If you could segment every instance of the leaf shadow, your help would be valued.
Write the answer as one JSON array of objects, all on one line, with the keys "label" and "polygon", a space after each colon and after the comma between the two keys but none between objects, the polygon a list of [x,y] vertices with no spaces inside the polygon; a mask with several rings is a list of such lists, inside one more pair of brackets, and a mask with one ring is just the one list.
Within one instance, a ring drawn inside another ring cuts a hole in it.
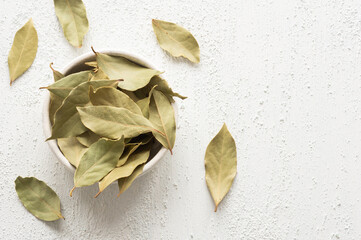
[{"label": "leaf shadow", "polygon": [[162,51],[165,55],[167,59],[167,60],[177,63],[177,64],[182,63],[183,63],[195,68],[198,68],[200,64],[200,61],[199,63],[195,63],[186,58],[182,56],[178,57],[176,57],[172,55],[168,52],[162,49]]}]

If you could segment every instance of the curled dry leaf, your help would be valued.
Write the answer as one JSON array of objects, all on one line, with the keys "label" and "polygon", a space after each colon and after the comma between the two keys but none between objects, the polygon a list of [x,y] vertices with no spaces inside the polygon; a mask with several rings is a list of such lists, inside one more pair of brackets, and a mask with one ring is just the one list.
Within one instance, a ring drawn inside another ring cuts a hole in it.
[{"label": "curled dry leaf", "polygon": [[186,58],[195,63],[197,63],[201,60],[199,56],[200,54],[199,46],[196,40],[190,32],[182,27],[176,24],[169,22],[153,19],[152,22],[153,29],[156,36],[159,44],[161,48],[162,48],[168,52],[172,55],[176,57],[182,56]]},{"label": "curled dry leaf", "polygon": [[205,162],[206,182],[215,204],[216,205],[215,210],[216,211],[219,204],[228,192],[231,186],[236,175],[237,169],[237,157],[235,141],[228,130],[225,123],[222,128],[216,136],[212,139],[207,148],[205,156]]},{"label": "curled dry leaf", "polygon": [[134,91],[143,87],[147,85],[153,76],[161,74],[162,73],[156,70],[143,67],[131,61],[124,57],[120,56],[112,56],[105,54],[96,52],[93,50],[96,54],[96,58],[99,68],[112,80],[122,79],[125,80],[118,83],[119,88],[124,89],[130,91]]},{"label": "curled dry leaf", "polygon": [[87,20],[86,10],[82,0],[54,0],[55,12],[63,29],[64,34],[66,38],[70,44],[76,47],[81,47],[82,45],[84,35],[88,32],[89,27],[88,18]]},{"label": "curled dry leaf", "polygon": [[29,177],[23,178],[19,176],[15,181],[15,188],[17,193],[20,200],[23,204],[26,209],[36,217],[42,220],[47,221],[54,221],[63,217],[60,211],[60,200],[56,193],[45,183],[33,177]]},{"label": "curled dry leaf", "polygon": [[74,188],[71,190],[70,195],[71,196],[74,189],[77,187],[89,186],[97,182],[110,172],[116,165],[119,159],[123,152],[124,148],[124,136],[118,140],[100,139],[89,148],[84,154],[80,161],[75,173],[74,178]]},{"label": "curled dry leaf", "polygon": [[38,36],[32,20],[31,18],[22,28],[17,31],[14,38],[13,44],[8,56],[8,62],[10,77],[10,85],[31,66],[36,56],[38,45]]}]

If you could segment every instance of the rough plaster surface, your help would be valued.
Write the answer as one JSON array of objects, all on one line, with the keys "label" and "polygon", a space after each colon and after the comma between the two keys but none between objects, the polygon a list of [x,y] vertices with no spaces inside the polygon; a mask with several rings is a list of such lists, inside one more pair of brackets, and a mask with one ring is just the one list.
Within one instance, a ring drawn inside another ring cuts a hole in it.
[{"label": "rough plaster surface", "polygon": [[[1,74],[0,89],[0,159],[1,163],[0,188],[0,238],[5,239],[253,239],[305,239],[361,239],[361,190],[360,186],[361,166],[361,2],[357,0],[299,0],[263,0],[201,1],[197,0],[147,1],[85,0],[90,26],[90,30],[81,49],[75,49],[67,43],[55,15],[52,1],[1,1],[0,14],[0,70]],[[143,55],[166,72],[164,76],[175,90],[189,97],[186,101],[179,101],[179,123],[174,155],[165,157],[148,175],[141,178],[118,199],[117,186],[112,186],[95,200],[96,186],[76,190],[72,199],[67,195],[72,186],[72,176],[57,160],[44,141],[41,122],[44,93],[38,88],[52,83],[51,72],[48,66],[52,60],[58,69],[75,57],[90,50],[91,44],[96,48],[109,48],[125,50]],[[205,183],[203,162],[205,149],[210,140],[222,126],[225,121],[236,141],[238,153],[238,174],[230,191],[216,213]],[[17,175],[37,177],[47,182],[60,196],[65,220],[49,223],[39,221],[26,211],[18,200],[13,186]],[[176,22],[190,30],[197,39],[201,48],[201,64],[195,65],[169,56],[158,47],[152,30],[151,17]],[[39,49],[33,66],[10,87],[7,63],[7,56],[15,33],[32,16],[39,36]]]}]

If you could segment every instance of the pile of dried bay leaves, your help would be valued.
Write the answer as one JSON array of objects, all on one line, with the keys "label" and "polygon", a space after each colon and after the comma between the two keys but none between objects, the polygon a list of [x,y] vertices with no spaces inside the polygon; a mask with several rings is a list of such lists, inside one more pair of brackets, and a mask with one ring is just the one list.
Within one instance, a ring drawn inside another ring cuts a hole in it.
[{"label": "pile of dried bay leaves", "polygon": [[74,187],[71,192],[76,188],[90,185],[99,182],[99,191],[97,195],[113,182],[118,180],[119,194],[125,191],[142,171],[144,166],[159,150],[161,145],[171,151],[175,143],[176,129],[175,115],[172,103],[174,102],[173,97],[186,98],[172,91],[165,79],[159,76],[160,72],[137,64],[122,56],[113,56],[94,51],[96,61],[84,63],[90,69],[65,76],[52,68],[55,82],[46,88],[51,93],[50,112],[50,117],[52,124],[52,136],[48,139],[57,139],[58,145],[66,158],[76,169],[74,177]]}]

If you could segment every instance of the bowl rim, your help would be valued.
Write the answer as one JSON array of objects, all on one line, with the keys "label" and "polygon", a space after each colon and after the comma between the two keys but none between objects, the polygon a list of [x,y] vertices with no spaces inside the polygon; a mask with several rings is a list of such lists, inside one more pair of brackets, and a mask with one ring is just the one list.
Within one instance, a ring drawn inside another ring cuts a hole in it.
[{"label": "bowl rim", "polygon": [[[136,63],[146,67],[158,70],[157,68],[143,57],[137,54],[131,53],[126,51],[118,50],[102,49],[96,52],[104,53],[115,56],[122,56]],[[47,90],[43,106],[43,114],[42,118],[43,124],[43,131],[46,138],[51,137],[51,128],[52,128],[49,116],[50,98],[50,94]],[[72,165],[70,163],[65,157],[58,146],[57,140],[48,140],[47,142],[51,150],[55,155],[60,162],[70,171],[74,173],[76,168]],[[145,164],[143,171],[138,177],[142,176],[146,173],[148,173],[151,168],[163,158],[168,151],[163,145],[156,155]],[[79,56],[69,62],[60,72],[65,75],[76,65],[83,62],[87,59],[91,58],[95,54],[90,51]],[[178,119],[178,107],[175,101],[172,105],[174,110],[176,124]]]}]

